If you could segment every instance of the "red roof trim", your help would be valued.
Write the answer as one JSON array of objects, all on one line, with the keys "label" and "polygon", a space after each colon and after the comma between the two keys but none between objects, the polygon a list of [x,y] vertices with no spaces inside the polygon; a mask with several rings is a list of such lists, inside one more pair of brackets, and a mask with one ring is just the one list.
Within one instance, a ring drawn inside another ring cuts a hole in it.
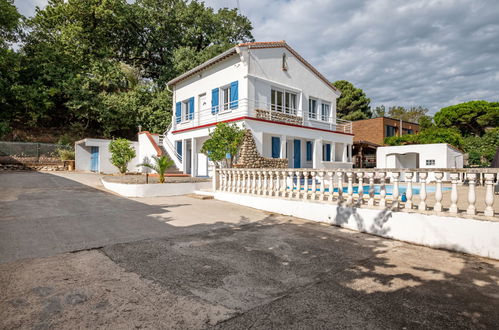
[{"label": "red roof trim", "polygon": [[325,129],[318,128],[299,125],[295,124],[273,121],[259,118],[255,118],[246,116],[241,116],[243,117],[239,117],[227,120],[217,122],[184,129],[173,131],[171,132],[174,134],[207,127],[214,126],[218,123],[223,122],[232,122],[244,120],[251,120],[265,122],[269,123],[282,125],[295,127],[309,129],[322,131],[330,133],[334,133],[352,136],[354,136],[354,134],[336,131],[333,131]]}]

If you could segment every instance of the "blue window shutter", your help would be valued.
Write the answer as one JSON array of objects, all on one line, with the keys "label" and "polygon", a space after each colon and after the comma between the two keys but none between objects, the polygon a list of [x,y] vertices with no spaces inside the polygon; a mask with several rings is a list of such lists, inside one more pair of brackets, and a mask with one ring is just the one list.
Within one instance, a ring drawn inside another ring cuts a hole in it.
[{"label": "blue window shutter", "polygon": [[306,144],[306,153],[307,161],[312,161],[312,143],[311,141],[307,141]]},{"label": "blue window shutter", "polygon": [[231,82],[230,87],[230,108],[233,109],[238,107],[238,81],[233,81],[235,82]]},{"label": "blue window shutter", "polygon": [[278,137],[272,137],[272,158],[279,158],[280,156],[280,138]]},{"label": "blue window shutter", "polygon": [[331,144],[326,144],[326,161],[331,161]]},{"label": "blue window shutter", "polygon": [[194,97],[191,97],[189,100],[189,119],[194,119]]},{"label": "blue window shutter", "polygon": [[211,99],[212,107],[212,114],[214,114],[218,113],[219,99],[219,90],[220,89],[216,88],[212,90],[212,101]]},{"label": "blue window shutter", "polygon": [[177,102],[176,105],[176,109],[175,113],[176,121],[178,124],[181,120],[181,102]]}]

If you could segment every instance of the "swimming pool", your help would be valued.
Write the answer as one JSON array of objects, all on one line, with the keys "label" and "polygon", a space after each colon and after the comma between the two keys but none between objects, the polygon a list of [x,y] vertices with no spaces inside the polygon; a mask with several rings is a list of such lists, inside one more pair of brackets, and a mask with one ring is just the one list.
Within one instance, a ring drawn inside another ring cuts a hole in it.
[{"label": "swimming pool", "polygon": [[[407,189],[407,184],[399,184],[399,195],[406,193]],[[420,186],[413,184],[412,191],[413,195],[416,195],[420,193]],[[393,195],[393,185],[385,185],[387,195]],[[436,190],[436,186],[426,186],[426,193],[434,193]],[[374,185],[374,195],[380,195],[381,185]],[[368,195],[369,191],[369,185],[363,185],[363,193]],[[353,186],[353,193],[356,194],[358,193],[358,186]],[[442,191],[448,191],[452,189],[449,187],[442,187]],[[346,194],[349,187],[343,187],[342,191]],[[320,185],[321,184],[317,183],[316,188],[317,191],[320,191]],[[309,186],[308,191],[312,191],[311,184],[313,183],[309,181]],[[303,183],[302,181],[300,190],[304,190]],[[325,188],[325,192],[329,192],[329,188]],[[338,188],[334,188],[334,192],[338,192]],[[292,190],[296,190],[295,186]]]}]

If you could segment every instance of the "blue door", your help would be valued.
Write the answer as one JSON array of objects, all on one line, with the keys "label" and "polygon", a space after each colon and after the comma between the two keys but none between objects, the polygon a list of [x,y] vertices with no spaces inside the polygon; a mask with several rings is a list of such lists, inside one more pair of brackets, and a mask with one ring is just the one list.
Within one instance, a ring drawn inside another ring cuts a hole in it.
[{"label": "blue door", "polygon": [[91,166],[90,170],[94,172],[98,172],[99,166],[98,161],[99,163],[99,147],[91,147]]},{"label": "blue door", "polygon": [[301,141],[295,139],[294,142],[294,168],[301,168]]}]

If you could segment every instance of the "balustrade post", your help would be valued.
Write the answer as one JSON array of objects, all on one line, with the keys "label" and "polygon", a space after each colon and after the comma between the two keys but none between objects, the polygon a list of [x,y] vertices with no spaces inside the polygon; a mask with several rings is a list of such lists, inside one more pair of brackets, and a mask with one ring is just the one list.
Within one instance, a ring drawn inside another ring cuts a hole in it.
[{"label": "balustrade post", "polygon": [[[220,191],[223,191],[223,171],[220,169],[218,169],[218,173],[219,185],[218,187]],[[216,171],[217,171],[216,167],[215,170]]]},{"label": "balustrade post", "polygon": [[[293,198],[294,187],[293,178],[294,174],[293,171],[286,171],[285,178],[285,186],[284,184],[285,189],[284,196],[286,197],[290,199]],[[286,196],[286,192],[287,192],[287,196]]]},{"label": "balustrade post", "polygon": [[468,172],[467,177],[469,183],[468,194],[468,203],[467,214],[470,215],[475,215],[476,213],[476,209],[475,205],[476,201],[476,190],[475,192],[477,174],[473,173],[469,173]]},{"label": "balustrade post", "polygon": [[374,172],[368,172],[367,175],[367,177],[369,181],[369,199],[367,205],[370,206],[374,206],[375,201],[374,198],[374,192],[375,194],[374,187]]},{"label": "balustrade post", "polygon": [[336,173],[338,177],[338,202],[342,203],[344,199],[343,196],[343,172],[341,171],[337,171]]},{"label": "balustrade post", "polygon": [[280,195],[283,197],[286,197],[286,192],[289,191],[288,185],[288,181],[289,173],[288,171],[282,171],[281,173],[283,179],[281,187],[281,191]]},{"label": "balustrade post", "polygon": [[423,211],[427,209],[426,199],[427,197],[426,184],[426,180],[428,176],[428,172],[421,172],[420,174],[419,172],[420,184],[420,192],[419,194],[420,198],[420,202],[418,208],[418,209]]},{"label": "balustrade post", "polygon": [[301,177],[301,172],[299,171],[297,171],[295,172],[296,176],[296,191],[295,196],[298,200],[300,198],[301,190],[301,181],[300,183]]},{"label": "balustrade post", "polygon": [[358,199],[357,203],[360,205],[362,205],[364,201],[363,198],[364,192],[363,181],[364,173],[362,172],[357,172],[358,186]]},{"label": "balustrade post", "polygon": [[246,193],[246,171],[242,170],[241,171],[241,187],[240,192],[242,193]]},{"label": "balustrade post", "polygon": [[493,189],[494,179],[494,174],[492,173],[487,173],[483,176],[485,176],[485,184],[486,188],[485,195],[485,205],[486,205],[484,213],[485,216],[493,217],[494,215],[493,202],[494,204],[494,193]]},{"label": "balustrade post", "polygon": [[235,192],[236,190],[236,173],[235,171],[231,169],[230,171],[231,179],[231,185],[230,190],[231,192]]},{"label": "balustrade post", "polygon": [[280,180],[280,175],[281,173],[278,169],[276,172],[275,170],[275,174],[274,189],[274,196],[279,197],[280,191],[280,185],[281,181]]},{"label": "balustrade post", "polygon": [[237,187],[236,191],[239,193],[243,192],[242,191],[242,171],[238,169],[236,170],[237,172],[237,183],[236,187]]},{"label": "balustrade post", "polygon": [[450,213],[458,214],[458,208],[457,204],[458,200],[458,195],[457,186],[459,179],[459,173],[452,173],[450,174],[451,182],[451,204],[449,210]]},{"label": "balustrade post", "polygon": [[256,176],[257,176],[256,170],[252,170],[251,173],[252,171],[252,187],[251,192],[252,194],[256,194],[257,190],[257,180]]},{"label": "balustrade post", "polygon": [[346,203],[350,206],[353,202],[353,172],[348,171],[346,172],[347,180],[347,199]]},{"label": "balustrade post", "polygon": [[380,197],[379,206],[385,208],[386,206],[386,172],[378,172],[378,176],[380,179]]},{"label": "balustrade post", "polygon": [[312,181],[312,187],[311,200],[316,200],[316,194],[317,196],[316,190],[317,192],[316,181],[316,177],[317,173],[314,169],[314,171],[311,171]]},{"label": "balustrade post", "polygon": [[393,185],[392,200],[392,209],[393,209],[397,210],[399,207],[399,182],[400,172],[392,172]]},{"label": "balustrade post", "polygon": [[262,172],[263,171],[259,170],[257,172],[257,195],[261,195],[263,190],[262,189],[262,183],[263,185],[262,178]]},{"label": "balustrade post", "polygon": [[320,187],[319,200],[322,201],[324,200],[325,194],[325,179],[326,173],[322,171],[320,171],[319,174],[320,183]]},{"label": "balustrade post", "polygon": [[443,195],[442,192],[442,186],[443,172],[435,172],[436,188],[435,194],[435,198],[436,202],[434,206],[434,211],[439,212],[443,211],[442,210],[442,203],[441,203]]},{"label": "balustrade post", "polygon": [[304,178],[304,190],[303,199],[306,200],[308,199],[309,192],[308,191],[309,186],[308,183],[308,172],[304,171],[306,172],[303,172]]},{"label": "balustrade post", "polygon": [[263,182],[262,195],[264,195],[264,196],[268,195],[268,189],[269,179],[268,181],[269,171],[267,170],[263,170],[262,174],[263,176]]},{"label": "balustrade post", "polygon": [[329,178],[329,189],[328,187],[329,194],[328,199],[329,201],[333,201],[334,187],[334,172],[327,172],[327,174]]},{"label": "balustrade post", "polygon": [[412,196],[413,197],[412,181],[414,173],[412,172],[407,172],[406,171],[405,176],[407,183],[406,196],[406,200],[404,208],[408,210],[411,210],[413,206]]}]

